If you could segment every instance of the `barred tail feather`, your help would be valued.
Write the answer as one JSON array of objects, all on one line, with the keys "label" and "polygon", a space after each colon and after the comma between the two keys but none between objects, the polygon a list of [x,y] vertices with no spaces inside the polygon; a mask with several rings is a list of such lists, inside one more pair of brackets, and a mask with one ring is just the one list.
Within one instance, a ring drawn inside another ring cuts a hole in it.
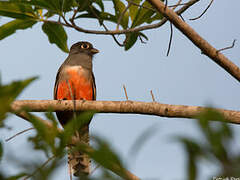
[{"label": "barred tail feather", "polygon": [[[75,147],[73,143],[70,147],[69,145],[70,150],[70,152],[68,155],[68,162],[70,170],[70,173],[73,173],[74,176],[78,176],[89,175],[90,171],[90,159],[87,154],[85,154],[78,150],[74,151],[74,150],[71,151],[74,147]],[[79,139],[79,142],[83,143],[87,143],[85,144],[89,145],[89,127],[90,126],[86,125],[80,131],[76,132],[76,139]]]}]

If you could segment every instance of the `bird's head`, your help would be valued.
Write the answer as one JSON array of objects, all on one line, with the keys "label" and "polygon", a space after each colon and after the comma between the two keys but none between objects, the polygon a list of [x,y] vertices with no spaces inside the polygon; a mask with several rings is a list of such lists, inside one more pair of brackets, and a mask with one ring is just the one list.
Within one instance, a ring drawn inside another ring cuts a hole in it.
[{"label": "bird's head", "polygon": [[82,42],[78,42],[72,45],[70,49],[70,54],[83,53],[87,54],[91,56],[92,56],[100,51],[93,47],[94,46],[90,43],[85,41],[80,41]]}]

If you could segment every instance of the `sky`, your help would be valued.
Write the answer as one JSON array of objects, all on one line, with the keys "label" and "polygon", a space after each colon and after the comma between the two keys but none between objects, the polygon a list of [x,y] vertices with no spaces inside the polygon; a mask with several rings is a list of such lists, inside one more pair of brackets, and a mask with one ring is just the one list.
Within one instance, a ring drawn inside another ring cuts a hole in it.
[{"label": "sky", "polygon": [[[129,100],[151,102],[150,90],[152,90],[156,99],[159,103],[203,106],[210,105],[231,110],[239,110],[240,86],[238,82],[220,67],[207,57],[180,32],[175,27],[170,55],[166,58],[166,54],[170,32],[169,23],[158,29],[150,30],[145,32],[149,39],[146,45],[138,41],[128,52],[116,44],[110,36],[84,34],[67,28],[69,47],[77,41],[89,41],[101,52],[95,56],[93,64],[97,88],[97,100],[103,100],[122,101],[126,100],[122,85],[126,86]],[[196,126],[196,121],[192,119],[168,118],[154,116],[117,114],[96,114],[93,119],[90,126],[90,132],[106,138],[113,148],[120,156],[131,172],[143,179],[153,179],[176,180],[185,179],[185,169],[186,155],[182,146],[178,143],[171,140],[172,136],[181,135],[201,140],[202,138]],[[0,70],[3,83],[8,83],[14,80],[20,80],[35,76],[40,78],[25,89],[18,99],[32,99],[37,100],[52,99],[54,82],[57,70],[68,55],[54,45],[49,43],[47,37],[42,31],[40,22],[31,29],[20,31],[0,42]],[[183,14],[184,20],[192,27],[205,39],[211,44],[218,49],[231,45],[234,39],[238,40],[234,48],[222,52],[232,61],[240,67],[240,42],[240,21],[237,20],[240,2],[236,0],[228,1],[214,1],[211,7],[201,19],[194,21],[187,20],[197,16],[208,6],[209,0],[203,0]],[[16,157],[23,158],[27,161],[34,159],[43,159],[44,155],[38,152],[32,152],[28,137],[34,132],[28,132],[9,142],[4,142],[5,153],[13,153]],[[31,124],[13,115],[7,120],[7,125],[12,127],[12,131],[0,130],[0,136],[1,141],[22,130],[31,127]],[[134,158],[129,152],[136,139],[147,129],[153,130],[157,128],[153,136],[144,146]],[[218,170],[218,169],[203,161],[201,169],[200,179],[204,179]],[[68,179],[67,164],[65,162],[58,172],[52,179]],[[9,174],[15,174],[19,168],[7,166],[7,160],[3,159],[0,168],[4,166]],[[80,23],[83,27],[95,28],[97,24],[93,21],[84,21]],[[239,126],[234,125],[234,130],[239,130]],[[0,19],[2,25],[5,19]]]}]

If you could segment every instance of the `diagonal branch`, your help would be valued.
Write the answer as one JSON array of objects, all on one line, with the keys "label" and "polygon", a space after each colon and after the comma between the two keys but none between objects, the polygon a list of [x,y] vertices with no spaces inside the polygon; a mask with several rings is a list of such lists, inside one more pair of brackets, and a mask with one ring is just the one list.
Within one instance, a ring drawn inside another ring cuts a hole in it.
[{"label": "diagonal branch", "polygon": [[[207,110],[210,108],[198,106],[172,105],[153,102],[149,102],[127,101],[88,101],[76,100],[76,111],[84,111],[91,110],[96,111],[100,113],[124,113],[137,114],[154,115],[162,117],[177,118],[194,118],[202,112]],[[60,101],[54,100],[18,100],[13,102],[11,106],[11,110],[13,113],[18,112],[22,109],[27,109],[32,112],[42,112],[49,111],[50,108],[53,111],[73,111],[74,108],[71,100],[64,100]],[[236,111],[228,110],[217,108],[211,108],[221,113],[227,121],[231,123],[240,124],[240,111]]]},{"label": "diagonal branch", "polygon": [[26,132],[34,129],[33,127],[29,128],[28,128],[24,130],[19,132],[12,136],[4,140],[7,142],[20,135]]},{"label": "diagonal branch", "polygon": [[174,10],[181,4],[182,0],[179,0],[176,5],[171,9]]},{"label": "diagonal branch", "polygon": [[51,161],[55,158],[55,156],[51,156],[53,157],[48,158],[41,166],[36,169],[35,169],[33,173],[26,176],[23,180],[26,180],[31,178],[35,175],[42,169]]},{"label": "diagonal branch", "polygon": [[210,58],[216,63],[224,69],[240,82],[240,68],[233,63],[226,57],[221,53],[220,53],[210,44],[204,39],[192,28],[185,22],[173,11],[165,6],[165,5],[162,1],[158,0],[148,0],[153,6],[154,7],[177,28],[189,39],[199,48],[201,49],[202,53],[206,55]]}]

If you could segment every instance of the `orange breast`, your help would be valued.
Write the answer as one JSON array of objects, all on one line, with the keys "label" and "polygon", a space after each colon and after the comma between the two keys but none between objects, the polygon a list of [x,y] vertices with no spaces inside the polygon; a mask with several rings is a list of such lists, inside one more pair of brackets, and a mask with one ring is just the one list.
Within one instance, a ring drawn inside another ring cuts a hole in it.
[{"label": "orange breast", "polygon": [[67,72],[68,80],[63,80],[58,83],[57,93],[56,98],[59,99],[72,100],[73,98],[77,100],[82,100],[80,99],[87,100],[93,100],[93,88],[92,81],[86,78],[86,76],[84,76],[83,71],[81,71],[77,69],[68,69]]}]

